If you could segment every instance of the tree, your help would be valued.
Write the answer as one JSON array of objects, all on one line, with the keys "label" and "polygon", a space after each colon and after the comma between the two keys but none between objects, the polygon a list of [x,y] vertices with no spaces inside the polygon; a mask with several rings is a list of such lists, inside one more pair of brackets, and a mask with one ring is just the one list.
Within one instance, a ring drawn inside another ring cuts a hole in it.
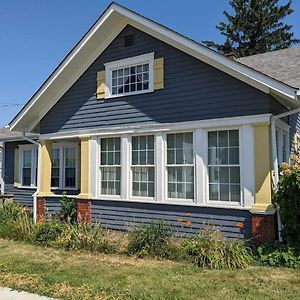
[{"label": "tree", "polygon": [[227,22],[220,22],[216,27],[226,39],[224,44],[218,44],[212,41],[202,41],[205,45],[223,54],[234,52],[237,56],[241,57],[287,48],[300,42],[300,40],[293,38],[292,25],[283,24],[282,20],[293,12],[290,0],[284,5],[279,5],[279,0],[233,0],[229,2],[235,13],[232,15],[225,11],[223,13],[227,19]]}]

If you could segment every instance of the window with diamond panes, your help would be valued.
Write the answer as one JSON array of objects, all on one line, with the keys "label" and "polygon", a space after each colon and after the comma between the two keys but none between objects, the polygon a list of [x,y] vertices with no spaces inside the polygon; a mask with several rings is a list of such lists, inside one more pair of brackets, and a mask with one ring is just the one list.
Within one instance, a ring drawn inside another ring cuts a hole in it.
[{"label": "window with diamond panes", "polygon": [[239,146],[239,130],[223,130],[221,131],[214,131],[208,132],[208,161],[209,183],[209,200],[217,201],[240,202],[241,195],[240,178],[240,169]]},{"label": "window with diamond panes", "polygon": [[120,137],[114,138],[101,138],[101,156],[100,160],[101,166],[100,165],[101,177],[101,194],[114,195],[120,195],[121,170],[120,159],[121,154],[120,147]]},{"label": "window with diamond panes", "polygon": [[155,188],[154,185],[155,172],[154,161],[154,135],[149,135],[145,136],[132,136],[132,168],[131,166],[132,173],[132,196],[149,197],[154,197]]},{"label": "window with diamond panes", "polygon": [[168,183],[168,198],[183,199],[194,199],[194,173],[193,150],[193,132],[183,133],[167,134],[167,161]]},{"label": "window with diamond panes", "polygon": [[112,71],[112,95],[128,94],[132,93],[136,93],[149,90],[149,63],[126,67],[117,69]]}]

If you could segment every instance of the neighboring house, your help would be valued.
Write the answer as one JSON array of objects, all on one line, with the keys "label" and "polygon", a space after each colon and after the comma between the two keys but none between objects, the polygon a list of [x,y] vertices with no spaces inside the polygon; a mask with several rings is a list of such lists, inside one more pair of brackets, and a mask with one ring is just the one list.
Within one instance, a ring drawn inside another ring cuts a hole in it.
[{"label": "neighboring house", "polygon": [[[272,53],[236,60],[232,60],[209,49],[198,43],[117,4],[112,3],[13,120],[9,125],[11,130],[22,131],[39,134],[38,141],[5,141],[5,191],[14,194],[14,200],[35,209],[38,219],[44,218],[45,213],[54,214],[60,209],[60,201],[63,191],[77,200],[78,216],[93,222],[100,221],[107,228],[125,230],[132,225],[147,223],[159,219],[167,220],[181,233],[197,232],[207,225],[217,226],[227,237],[244,238],[259,235],[264,240],[276,238],[276,214],[271,204],[272,178],[276,184],[278,163],[288,161],[292,142],[299,131],[298,111],[300,106],[299,48],[287,50],[284,55],[298,56],[292,66],[282,66],[276,75],[273,64],[279,60]],[[291,114],[283,118],[272,118],[281,113]]]}]

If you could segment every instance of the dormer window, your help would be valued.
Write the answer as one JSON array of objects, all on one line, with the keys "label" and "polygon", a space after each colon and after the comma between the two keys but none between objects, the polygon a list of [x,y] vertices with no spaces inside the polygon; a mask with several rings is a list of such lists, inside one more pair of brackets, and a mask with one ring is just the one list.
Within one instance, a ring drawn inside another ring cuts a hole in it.
[{"label": "dormer window", "polygon": [[138,94],[152,92],[153,90],[153,75],[154,53],[147,54],[104,64],[105,66],[105,73],[106,81],[105,98],[117,97]]}]

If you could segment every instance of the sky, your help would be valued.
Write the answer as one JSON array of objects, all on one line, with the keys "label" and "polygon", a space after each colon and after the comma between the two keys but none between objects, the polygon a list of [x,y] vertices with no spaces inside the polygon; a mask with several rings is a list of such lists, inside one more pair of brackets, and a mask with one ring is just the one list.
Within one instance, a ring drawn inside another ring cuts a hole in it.
[{"label": "sky", "polygon": [[[16,114],[37,90],[66,55],[86,32],[99,16],[112,1],[103,0],[0,0],[0,127],[4,126],[9,123]],[[231,11],[227,0],[188,0],[184,1],[178,0],[118,0],[117,2],[141,14],[197,41],[210,40],[221,43],[223,39],[215,27],[220,21],[224,21],[223,10]],[[293,30],[296,37],[300,39],[300,0],[294,0],[292,6],[295,12],[284,21],[294,26]]]}]

